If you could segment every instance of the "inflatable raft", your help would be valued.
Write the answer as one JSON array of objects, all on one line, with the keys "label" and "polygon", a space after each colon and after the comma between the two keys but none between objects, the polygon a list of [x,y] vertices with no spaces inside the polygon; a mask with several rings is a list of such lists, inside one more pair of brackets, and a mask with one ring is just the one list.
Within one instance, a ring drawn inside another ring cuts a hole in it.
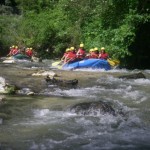
[{"label": "inflatable raft", "polygon": [[17,54],[17,55],[9,57],[6,57],[3,61],[3,63],[13,63],[18,62],[31,61],[31,58],[25,55],[21,54]]},{"label": "inflatable raft", "polygon": [[52,63],[52,67],[54,67],[60,69],[70,70],[82,68],[86,68],[97,69],[103,69],[108,70],[113,69],[111,68],[116,66],[113,64],[113,67],[109,61],[111,60],[108,61],[103,59],[84,59],[84,60],[73,62],[68,63],[64,65],[63,65],[61,61],[59,61]]}]

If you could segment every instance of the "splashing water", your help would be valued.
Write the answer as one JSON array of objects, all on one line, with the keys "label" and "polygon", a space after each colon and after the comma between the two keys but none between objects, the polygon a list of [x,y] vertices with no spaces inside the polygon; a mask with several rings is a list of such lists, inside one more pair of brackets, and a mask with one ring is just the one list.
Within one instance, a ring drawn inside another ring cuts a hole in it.
[{"label": "splashing water", "polygon": [[[62,89],[52,85],[45,88],[36,97],[28,97],[20,95],[16,96],[8,96],[6,105],[7,111],[11,114],[11,118],[4,121],[0,118],[0,149],[6,149],[37,150],[37,149],[44,150],[53,150],[57,149],[74,150],[113,150],[117,149],[122,150],[139,150],[143,149],[146,150],[150,148],[150,119],[149,115],[150,109],[150,97],[149,93],[150,85],[150,79],[138,79],[134,80],[120,79],[109,74],[108,75],[101,77],[86,87],[78,87],[75,89]],[[90,115],[77,114],[68,110],[73,105],[83,102],[97,102],[102,101],[110,103],[115,111],[116,115],[114,115],[107,113],[105,114],[98,110],[96,114],[91,111]],[[109,73],[114,74],[119,72],[130,73],[137,72],[137,70],[130,72],[125,69],[120,70],[110,70]],[[150,72],[149,70],[143,71],[149,76]],[[4,79],[0,77],[1,85],[4,83]],[[28,88],[24,88],[24,91],[28,91]]]}]

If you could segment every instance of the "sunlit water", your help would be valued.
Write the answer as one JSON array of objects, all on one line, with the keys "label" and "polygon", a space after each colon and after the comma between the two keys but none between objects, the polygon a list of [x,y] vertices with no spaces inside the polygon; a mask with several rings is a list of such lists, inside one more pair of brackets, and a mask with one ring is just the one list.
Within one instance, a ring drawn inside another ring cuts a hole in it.
[{"label": "sunlit water", "polygon": [[[150,110],[150,70],[144,70],[143,72],[147,75],[147,79],[135,79],[129,80],[116,78],[111,75],[107,75],[96,80],[93,84],[88,87],[79,87],[75,89],[60,89],[54,86],[49,86],[38,94],[40,95],[33,97],[19,96],[6,96],[9,104],[7,109],[12,110],[10,119],[4,121],[0,119],[0,149],[3,150],[72,150],[136,150],[146,150],[150,149],[150,116],[149,118]],[[69,111],[69,107],[77,103],[89,101],[98,101],[100,100],[109,102],[118,114],[114,116],[110,114],[105,114],[97,113],[96,117],[92,113],[87,116],[79,115]],[[124,69],[119,70],[112,70],[108,72],[114,73],[118,72],[131,73],[137,72],[138,70],[131,71]],[[0,78],[0,84],[4,82],[4,78]],[[32,66],[31,68],[40,67],[38,66]],[[124,115],[119,114],[120,110]],[[0,88],[2,91],[2,85]],[[46,66],[39,66],[44,67]]]}]

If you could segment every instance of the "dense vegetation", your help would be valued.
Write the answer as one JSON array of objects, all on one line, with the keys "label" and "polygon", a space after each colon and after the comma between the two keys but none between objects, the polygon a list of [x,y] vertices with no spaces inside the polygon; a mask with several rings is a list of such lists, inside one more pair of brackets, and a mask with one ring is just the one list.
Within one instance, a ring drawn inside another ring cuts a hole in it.
[{"label": "dense vegetation", "polygon": [[[83,42],[87,51],[92,47],[96,47],[100,48],[102,46],[106,47],[111,56],[117,58],[121,59],[133,54],[130,50],[131,46],[135,41],[136,36],[139,29],[143,24],[150,22],[150,4],[149,0],[81,0],[1,0],[0,12],[1,16],[0,17],[0,43],[1,55],[7,53],[10,45],[17,45],[20,47],[32,47],[38,51],[40,55],[44,58],[52,58],[61,56],[67,47],[73,46],[78,47],[81,41]],[[46,52],[47,49],[50,52]]]}]

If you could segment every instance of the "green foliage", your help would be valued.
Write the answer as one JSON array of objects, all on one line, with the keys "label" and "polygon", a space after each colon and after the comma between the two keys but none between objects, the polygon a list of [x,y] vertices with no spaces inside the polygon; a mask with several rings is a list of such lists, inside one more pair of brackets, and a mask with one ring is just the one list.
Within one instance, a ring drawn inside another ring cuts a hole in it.
[{"label": "green foliage", "polygon": [[16,87],[14,86],[7,86],[6,89],[5,89],[7,94],[12,95],[16,93]]},{"label": "green foliage", "polygon": [[17,16],[11,17],[13,16],[9,16],[3,15],[1,16],[0,17],[0,23],[1,21],[0,28],[0,44],[2,55],[3,53],[5,54],[9,51],[9,47],[13,44],[14,46],[14,44],[18,44],[19,40],[18,42],[16,38],[18,38],[18,31],[17,33],[18,28],[18,24],[19,20]]},{"label": "green foliage", "polygon": [[[85,45],[87,50],[93,47],[101,48],[103,45],[112,57],[122,58],[132,54],[128,51],[128,47],[134,42],[136,30],[138,29],[139,24],[144,23],[150,21],[149,9],[147,1],[131,0],[63,0],[14,0],[14,3],[11,2],[1,6],[0,13],[2,14],[0,17],[0,35],[1,33],[0,45],[2,48],[7,50],[9,46],[13,44],[18,45],[21,47],[32,47],[38,52],[40,56],[44,58],[61,57],[64,51],[67,47],[74,46],[78,47],[79,43],[82,41]],[[19,10],[16,16],[13,12],[17,12],[12,10]]]}]

